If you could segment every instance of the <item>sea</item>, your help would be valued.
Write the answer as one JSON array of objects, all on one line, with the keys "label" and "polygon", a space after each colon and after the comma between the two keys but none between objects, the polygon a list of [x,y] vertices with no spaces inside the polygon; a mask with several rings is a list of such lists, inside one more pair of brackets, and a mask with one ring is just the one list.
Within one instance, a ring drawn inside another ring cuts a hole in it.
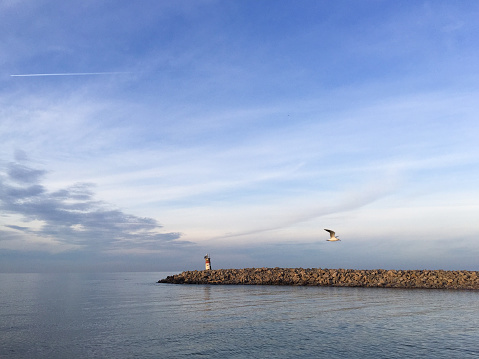
[{"label": "sea", "polygon": [[404,289],[226,285],[190,285],[158,284],[157,281],[173,273],[136,273],[114,273],[0,274],[0,358],[46,358],[51,359],[102,358],[362,358],[479,358],[479,291]]}]

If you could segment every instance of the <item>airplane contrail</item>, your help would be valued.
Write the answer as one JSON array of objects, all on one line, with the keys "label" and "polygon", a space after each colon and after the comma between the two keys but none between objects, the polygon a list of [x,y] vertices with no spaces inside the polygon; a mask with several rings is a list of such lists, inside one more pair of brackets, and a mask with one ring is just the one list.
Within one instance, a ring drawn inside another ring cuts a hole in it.
[{"label": "airplane contrail", "polygon": [[83,73],[49,73],[27,74],[12,74],[9,76],[14,77],[32,77],[51,76],[78,76],[99,75],[109,75],[122,74],[126,74],[129,72],[87,72]]}]

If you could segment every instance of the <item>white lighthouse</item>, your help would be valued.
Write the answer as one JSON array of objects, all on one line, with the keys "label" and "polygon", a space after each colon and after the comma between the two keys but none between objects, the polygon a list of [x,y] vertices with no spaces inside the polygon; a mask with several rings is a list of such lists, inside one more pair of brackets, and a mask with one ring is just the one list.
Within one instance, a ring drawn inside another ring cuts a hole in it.
[{"label": "white lighthouse", "polygon": [[205,269],[207,270],[211,270],[211,265],[210,256],[211,255],[207,254],[204,256],[205,262]]}]

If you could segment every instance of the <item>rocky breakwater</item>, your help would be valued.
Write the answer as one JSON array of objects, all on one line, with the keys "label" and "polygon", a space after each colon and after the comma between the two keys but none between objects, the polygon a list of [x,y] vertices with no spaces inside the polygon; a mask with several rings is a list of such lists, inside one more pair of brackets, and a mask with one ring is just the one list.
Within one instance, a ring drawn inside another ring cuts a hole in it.
[{"label": "rocky breakwater", "polygon": [[477,271],[415,270],[382,270],[321,269],[285,268],[246,268],[244,269],[228,269],[193,271],[187,271],[159,280],[158,283],[186,284],[212,284],[235,285],[281,285],[314,286],[357,287],[413,288],[442,289],[460,289],[479,290],[479,276]]}]

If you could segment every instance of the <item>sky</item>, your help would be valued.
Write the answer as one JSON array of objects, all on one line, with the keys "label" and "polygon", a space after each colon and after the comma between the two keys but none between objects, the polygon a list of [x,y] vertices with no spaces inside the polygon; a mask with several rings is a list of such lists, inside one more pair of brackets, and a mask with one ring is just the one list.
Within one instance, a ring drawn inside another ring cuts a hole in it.
[{"label": "sky", "polygon": [[[256,267],[479,270],[479,1],[365,1],[147,0],[136,2],[123,0],[37,1],[0,0],[0,272],[173,271],[204,269],[204,255],[209,252],[213,269]],[[335,230],[341,242],[329,242],[325,228]]]}]

